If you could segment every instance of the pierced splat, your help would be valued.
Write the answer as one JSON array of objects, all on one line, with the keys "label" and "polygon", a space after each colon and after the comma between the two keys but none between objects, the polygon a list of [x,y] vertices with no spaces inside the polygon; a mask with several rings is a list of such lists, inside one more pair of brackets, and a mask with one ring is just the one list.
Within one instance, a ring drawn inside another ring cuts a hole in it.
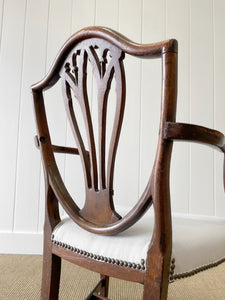
[{"label": "pierced splat", "polygon": [[[80,212],[81,216],[87,220],[97,224],[110,224],[121,218],[115,211],[113,201],[113,178],[115,158],[120,134],[124,111],[125,99],[125,77],[123,63],[124,53],[116,47],[105,41],[97,39],[86,40],[78,44],[71,52],[66,59],[60,72],[60,76],[62,80],[62,86],[65,106],[72,130],[78,149],[81,159],[84,172],[84,176],[86,187],[86,199],[84,207]],[[98,139],[94,136],[93,124],[87,90],[87,66],[89,60],[97,84],[98,114]],[[113,78],[115,78],[116,88],[116,109],[107,162],[106,161],[106,132],[108,96]],[[85,125],[88,149],[85,148],[84,139],[79,128],[74,109],[72,93],[79,103]],[[98,141],[98,154],[96,150],[96,140]]]}]

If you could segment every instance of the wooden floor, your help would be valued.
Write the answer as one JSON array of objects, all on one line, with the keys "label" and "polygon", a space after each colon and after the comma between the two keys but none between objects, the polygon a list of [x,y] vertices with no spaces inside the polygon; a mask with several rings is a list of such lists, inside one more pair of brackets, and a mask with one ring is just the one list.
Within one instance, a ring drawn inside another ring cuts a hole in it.
[{"label": "wooden floor", "polygon": [[[42,261],[42,256],[7,255],[0,255],[0,300],[35,300],[39,299],[40,295],[41,269]],[[169,285],[169,293],[168,300],[225,300],[225,262],[217,267],[198,274],[192,277],[175,282]],[[62,268],[62,278],[60,290],[60,299],[71,300],[82,300],[89,292],[98,280],[98,275],[89,271],[82,269],[64,261]],[[128,283],[128,282],[112,279],[110,282],[111,289],[110,294],[111,299],[119,300],[136,300],[141,299],[142,286],[138,284]]]}]

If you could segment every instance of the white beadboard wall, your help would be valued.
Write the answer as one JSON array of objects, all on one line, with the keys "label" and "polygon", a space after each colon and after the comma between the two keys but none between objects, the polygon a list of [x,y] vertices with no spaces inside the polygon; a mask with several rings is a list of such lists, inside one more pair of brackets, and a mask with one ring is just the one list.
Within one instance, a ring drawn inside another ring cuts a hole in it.
[{"label": "white beadboard wall", "polygon": [[[33,139],[36,132],[30,86],[41,79],[47,72],[61,46],[70,35],[85,26],[96,25],[106,26],[119,31],[134,41],[145,43],[158,41],[175,37],[179,43],[179,74],[177,120],[181,122],[190,122],[217,129],[225,132],[225,13],[225,0],[88,0],[0,0],[0,181],[0,253],[42,253],[42,231],[44,216],[44,184],[39,152],[34,146]],[[125,204],[134,204],[143,191],[152,167],[156,145],[159,118],[161,65],[159,60],[143,61],[126,57],[127,104],[118,153],[115,174],[115,202]],[[171,177],[171,198],[173,211],[195,214],[215,215],[225,217],[225,197],[223,189],[223,154],[202,145],[183,143],[175,143],[173,150]],[[49,121],[53,131],[54,143],[73,144],[73,139],[63,111],[63,102],[59,96],[61,91],[58,87],[46,94],[47,109],[50,114]],[[57,158],[62,174],[71,193],[78,199],[83,198],[82,177],[76,174],[81,168],[79,159],[62,155]],[[92,100],[92,110],[94,115],[95,83],[89,80]]]}]

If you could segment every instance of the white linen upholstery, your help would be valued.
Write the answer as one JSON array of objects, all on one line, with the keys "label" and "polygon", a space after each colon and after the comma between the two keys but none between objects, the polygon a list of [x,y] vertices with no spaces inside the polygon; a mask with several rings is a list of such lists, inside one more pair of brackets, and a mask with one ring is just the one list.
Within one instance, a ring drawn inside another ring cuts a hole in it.
[{"label": "white linen upholstery", "polygon": [[[137,268],[145,269],[144,261],[146,258],[147,250],[151,239],[154,223],[154,217],[151,210],[137,223],[127,230],[114,236],[105,236],[93,234],[81,228],[77,225],[68,217],[63,219],[54,229],[52,237],[53,243],[60,245],[78,253],[80,252],[94,259],[103,260],[114,263],[116,261],[122,265]],[[178,214],[173,214],[173,241],[172,256],[171,275],[170,280],[192,275],[197,272],[223,261],[225,257],[225,219],[214,217],[198,216]]]}]

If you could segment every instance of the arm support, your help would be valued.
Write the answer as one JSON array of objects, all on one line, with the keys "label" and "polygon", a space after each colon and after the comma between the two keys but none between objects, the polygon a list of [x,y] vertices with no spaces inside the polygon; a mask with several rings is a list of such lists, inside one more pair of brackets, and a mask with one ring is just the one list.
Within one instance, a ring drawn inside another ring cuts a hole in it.
[{"label": "arm support", "polygon": [[[77,148],[68,147],[62,146],[52,145],[52,148],[53,152],[59,153],[70,154],[79,155],[79,152]],[[35,145],[38,149],[40,148],[39,141],[38,137],[36,136],[35,135],[34,142],[35,140]],[[89,156],[89,152],[87,150],[86,152],[87,156]]]},{"label": "arm support", "polygon": [[179,123],[170,122],[166,122],[164,130],[164,139],[175,140],[183,140],[201,143],[210,145],[211,146],[218,148],[220,150],[225,153],[225,137],[221,132],[201,126],[191,124]]}]

